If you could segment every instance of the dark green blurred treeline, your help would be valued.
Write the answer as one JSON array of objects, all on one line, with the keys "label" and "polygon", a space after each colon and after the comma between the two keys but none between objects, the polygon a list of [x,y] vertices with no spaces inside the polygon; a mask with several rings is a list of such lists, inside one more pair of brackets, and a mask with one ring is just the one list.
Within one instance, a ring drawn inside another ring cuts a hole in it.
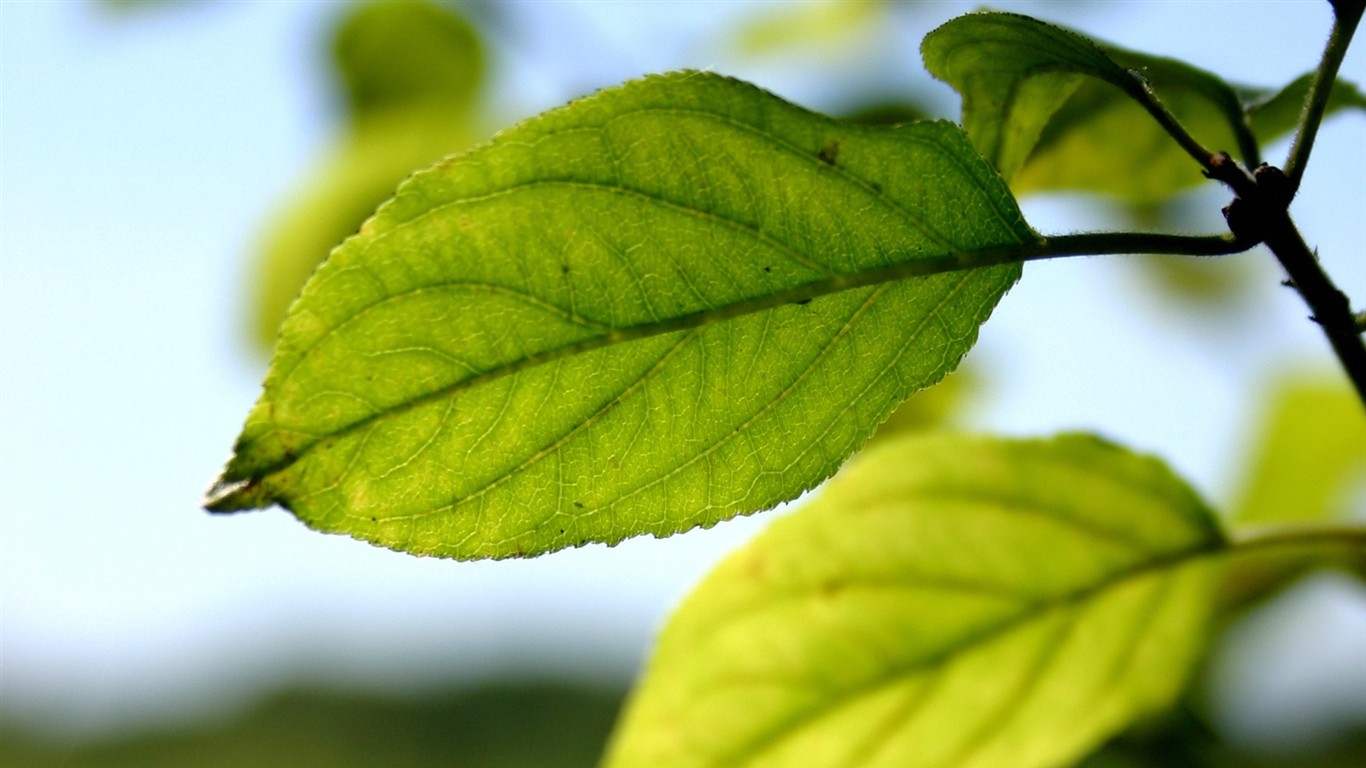
[{"label": "dark green blurred treeline", "polygon": [[410,697],[301,690],[282,691],[242,715],[223,721],[150,732],[113,736],[72,744],[47,741],[30,732],[0,726],[0,765],[10,768],[259,768],[318,766],[341,768],[369,766],[466,766],[482,768],[580,768],[594,765],[620,706],[623,692],[560,683],[496,683],[473,689]]},{"label": "dark green blurred treeline", "polygon": [[[596,763],[622,701],[624,691],[559,683],[500,683],[467,690],[411,697],[298,690],[281,692],[246,713],[226,721],[71,744],[53,743],[11,728],[0,728],[0,764],[8,768],[255,768],[322,766],[333,768],[449,766],[479,768],[585,768]],[[1122,735],[1077,768],[1359,768],[1366,763],[1366,729],[1341,738],[1310,754],[1297,750],[1278,755],[1247,752],[1223,743],[1190,710],[1182,709]]]}]

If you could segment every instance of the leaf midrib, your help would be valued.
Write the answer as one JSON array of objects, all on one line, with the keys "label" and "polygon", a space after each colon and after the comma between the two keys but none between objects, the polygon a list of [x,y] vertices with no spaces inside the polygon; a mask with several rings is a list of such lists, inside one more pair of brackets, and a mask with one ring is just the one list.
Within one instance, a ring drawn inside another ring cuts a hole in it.
[{"label": "leaf midrib", "polygon": [[935,669],[957,656],[983,646],[1037,619],[1055,611],[1075,608],[1093,597],[1155,572],[1166,570],[1172,571],[1201,559],[1226,554],[1232,547],[1222,537],[1197,542],[1189,549],[1163,555],[1134,567],[1117,572],[1109,578],[1074,592],[1058,596],[1053,600],[1026,604],[1017,614],[983,629],[954,646],[898,666],[884,674],[838,692],[839,704],[810,707],[800,710],[723,760],[726,765],[743,766],[752,758],[781,741],[808,723],[836,707],[922,671]]}]

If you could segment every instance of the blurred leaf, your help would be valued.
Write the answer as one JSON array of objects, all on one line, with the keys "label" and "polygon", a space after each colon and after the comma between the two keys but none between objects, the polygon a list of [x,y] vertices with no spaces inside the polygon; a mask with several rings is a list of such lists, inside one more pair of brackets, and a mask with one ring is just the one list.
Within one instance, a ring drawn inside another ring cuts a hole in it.
[{"label": "blurred leaf", "polygon": [[208,0],[98,0],[98,5],[102,9],[116,13],[123,13],[151,11],[180,7],[206,4]]},{"label": "blurred leaf", "polygon": [[1349,540],[1335,545],[1317,542],[1299,548],[1291,547],[1257,552],[1252,556],[1230,558],[1216,596],[1214,614],[1221,623],[1228,623],[1247,611],[1273,598],[1305,576],[1326,569],[1333,569],[1341,573],[1351,575],[1366,582],[1366,548]]},{"label": "blurred leaf", "polygon": [[1209,512],[1188,487],[1159,463],[1085,436],[1021,442],[940,435],[885,442],[862,455],[813,502],[775,524],[710,574],[669,622],[608,746],[608,766],[938,766],[1008,768],[1061,765],[1079,756],[1138,716],[1165,707],[1175,698],[1202,643],[1212,569],[1205,556],[1226,546]]},{"label": "blurred leaf", "polygon": [[[1092,80],[1082,84],[1050,121],[1012,187],[1020,192],[1059,189],[1071,189],[1106,193],[1135,204],[1157,204],[1177,192],[1206,181],[1199,166],[1138,103],[1112,85]],[[1226,151],[1236,156],[1247,154],[1234,127],[1243,121],[1241,103],[1234,88],[1214,76],[1184,63],[1106,47],[1107,54],[1119,65],[1142,73],[1166,106],[1198,140],[1213,151]]]},{"label": "blurred leaf", "polygon": [[482,83],[485,66],[483,46],[476,30],[449,7],[416,0],[392,0],[361,4],[341,22],[334,41],[334,55],[353,114],[360,117],[379,111],[419,104],[433,105],[454,113],[466,110]]},{"label": "blurred leaf", "polygon": [[[1355,392],[1341,379],[1300,376],[1282,382],[1271,396],[1245,472],[1246,483],[1238,500],[1232,507],[1231,520],[1240,526],[1274,523],[1315,522],[1347,518],[1349,495],[1366,481],[1366,420]],[[1366,578],[1366,551],[1346,546],[1335,549],[1287,550],[1252,558],[1236,558],[1227,569],[1219,600],[1219,613],[1232,616],[1270,598],[1308,573],[1329,566]]]},{"label": "blurred leaf", "polygon": [[465,149],[483,136],[482,121],[471,105],[482,79],[484,52],[474,29],[450,9],[424,2],[377,2],[357,6],[340,23],[335,42],[336,62],[350,99],[354,122],[340,145],[305,182],[268,231],[252,274],[255,287],[252,336],[265,350],[272,348],[287,309],[311,274],[336,244],[353,234],[406,177],[449,154]]},{"label": "blurred leaf", "polygon": [[1247,482],[1238,502],[1234,504],[1231,519],[1241,525],[1276,522],[1311,522],[1345,517],[1349,484],[1366,480],[1366,418],[1356,393],[1340,378],[1311,378],[1302,376],[1284,381],[1271,397],[1246,475]]},{"label": "blurred leaf", "polygon": [[961,367],[935,386],[916,393],[895,409],[869,440],[869,446],[900,434],[945,427],[951,424],[966,400],[980,389],[979,377],[969,368]]},{"label": "blurred leaf", "polygon": [[[1298,124],[1314,74],[1311,72],[1301,76],[1280,91],[1274,92],[1267,90],[1250,91],[1245,95],[1247,116],[1253,132],[1262,143],[1269,143],[1291,132]],[[1339,79],[1334,85],[1328,100],[1325,116],[1344,109],[1366,109],[1366,96],[1353,84]]]},{"label": "blurred leaf", "polygon": [[1246,294],[1247,289],[1253,288],[1255,271],[1248,266],[1245,260],[1192,259],[1186,256],[1150,255],[1135,263],[1151,283],[1168,296],[1183,300],[1192,306],[1228,312],[1230,302]]},{"label": "blurred leaf", "polygon": [[921,105],[902,99],[868,103],[845,112],[842,117],[847,121],[866,125],[880,125],[887,126],[909,123],[928,118],[928,114]]},{"label": "blurred leaf", "polygon": [[[1019,193],[1052,189],[1079,189],[1107,193],[1139,205],[1159,204],[1173,193],[1204,181],[1195,164],[1133,100],[1108,85],[1093,81],[1085,83],[1054,116],[1012,187]],[[1170,109],[1205,146],[1237,155],[1240,139],[1233,129],[1234,115],[1243,110],[1252,134],[1262,145],[1277,140],[1295,128],[1313,74],[1303,76],[1280,92],[1229,86],[1214,76],[1180,62],[1156,58],[1109,47],[1105,49],[1118,64],[1141,72]],[[1339,82],[1330,97],[1328,114],[1347,108],[1366,106],[1366,99],[1349,83]]]},{"label": "blurred leaf", "polygon": [[764,6],[764,14],[742,25],[737,32],[739,50],[751,55],[761,56],[801,50],[838,48],[852,45],[867,35],[884,16],[888,4],[882,0],[816,0],[800,3],[781,3]]},{"label": "blurred leaf", "polygon": [[771,507],[828,478],[907,395],[944,377],[972,345],[978,327],[1019,273],[1019,264],[901,280],[959,265],[976,251],[1037,242],[998,177],[951,124],[926,123],[892,129],[849,125],[807,112],[747,84],[707,73],[653,76],[579,101],[508,130],[491,144],[416,176],[316,273],[289,314],[264,391],[208,504],[222,511],[281,504],[309,525],[416,553],[465,558],[520,556],[647,533],[661,536]]},{"label": "blurred leaf", "polygon": [[1224,741],[1187,707],[1178,707],[1121,735],[1078,764],[1075,768],[1361,768],[1361,756],[1366,753],[1366,732],[1342,734],[1341,739],[1328,743],[1318,743],[1308,750],[1302,746],[1286,751],[1264,749],[1253,751]]},{"label": "blurred leaf", "polygon": [[380,695],[334,694],[306,691],[283,692],[239,717],[215,723],[72,744],[50,743],[9,726],[0,731],[0,763],[9,768],[256,768],[319,766],[331,768],[458,766],[486,768],[586,768],[596,763],[621,700],[617,692],[559,684],[518,683],[484,687],[466,692],[405,698]]}]

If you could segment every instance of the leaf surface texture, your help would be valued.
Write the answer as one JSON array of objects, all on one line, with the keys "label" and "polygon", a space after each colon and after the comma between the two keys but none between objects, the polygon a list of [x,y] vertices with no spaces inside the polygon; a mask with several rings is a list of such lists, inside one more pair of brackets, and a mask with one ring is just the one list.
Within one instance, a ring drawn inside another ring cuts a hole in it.
[{"label": "leaf surface texture", "polygon": [[315,274],[286,320],[263,393],[210,500],[211,509],[230,510],[281,504],[311,526],[417,553],[464,558],[519,556],[646,533],[665,535],[771,507],[828,478],[906,396],[946,375],[974,342],[978,327],[1019,273],[1018,264],[936,274],[981,251],[1036,243],[1004,184],[954,125],[934,123],[888,128],[841,123],[800,109],[750,85],[708,73],[655,76],[575,102],[509,130],[491,144],[416,176]]},{"label": "leaf surface texture", "polygon": [[[1235,86],[1206,71],[1177,60],[1132,51],[1091,40],[1069,29],[1017,14],[989,12],[958,17],[928,34],[921,47],[928,70],[957,89],[963,97],[963,124],[978,150],[995,163],[1017,193],[1053,190],[1079,190],[1104,193],[1139,206],[1154,206],[1205,180],[1198,165],[1144,109],[1142,92],[1149,88],[1192,135],[1212,151],[1226,151],[1252,167],[1260,161],[1259,145],[1278,139],[1295,128],[1312,75],[1301,77],[1280,91]],[[1362,96],[1351,84],[1337,83],[1329,102],[1329,112],[1363,106]]]},{"label": "leaf surface texture", "polygon": [[776,523],[711,573],[670,621],[616,731],[607,766],[857,766],[1017,768],[1068,764],[1141,715],[1168,705],[1180,691],[1193,658],[1199,653],[1214,571],[1205,557],[1225,546],[1210,513],[1190,489],[1159,463],[1086,436],[1019,442],[946,435],[889,439],[859,457],[808,505]]}]

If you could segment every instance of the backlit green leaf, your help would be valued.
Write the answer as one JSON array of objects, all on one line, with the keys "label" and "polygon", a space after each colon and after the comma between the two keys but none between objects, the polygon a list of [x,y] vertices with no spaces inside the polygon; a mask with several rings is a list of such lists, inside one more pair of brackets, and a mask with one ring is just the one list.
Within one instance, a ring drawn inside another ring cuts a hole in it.
[{"label": "backlit green leaf", "polygon": [[1226,546],[1210,514],[1189,488],[1159,463],[1082,435],[1025,443],[943,435],[892,439],[866,451],[808,505],[776,523],[713,572],[670,620],[609,746],[608,766],[820,766],[1000,768],[1065,765],[1144,713],[1163,708],[1177,695],[1202,642],[1209,592],[1216,571],[1205,556]]},{"label": "backlit green leaf", "polygon": [[[1053,190],[1080,190],[1105,193],[1138,205],[1151,205],[1169,199],[1172,194],[1206,181],[1199,166],[1136,101],[1109,84],[1088,78],[1055,114],[1011,185],[1018,192]],[[1244,157],[1255,149],[1245,128],[1241,137],[1235,127],[1243,120],[1241,104],[1233,87],[1202,71],[1181,62],[1138,54],[1107,47],[1106,52],[1118,63],[1142,73],[1166,106],[1197,139],[1210,149]]]},{"label": "backlit green leaf", "polygon": [[[1245,95],[1247,102],[1245,107],[1250,127],[1260,142],[1269,143],[1289,133],[1298,124],[1314,74],[1310,72],[1300,77],[1279,91],[1251,91]],[[1366,109],[1366,96],[1352,83],[1338,79],[1329,94],[1325,116],[1344,109]]]},{"label": "backlit green leaf", "polygon": [[981,13],[956,18],[928,35],[921,46],[927,69],[952,85],[963,95],[963,123],[977,147],[999,167],[1017,192],[1047,189],[1078,189],[1108,193],[1134,203],[1153,204],[1203,180],[1199,167],[1135,98],[1147,84],[1204,146],[1238,155],[1256,154],[1255,143],[1246,128],[1238,91],[1212,74],[1180,62],[1095,43],[1070,30],[1015,14]]},{"label": "backlit green leaf", "polygon": [[[1252,441],[1243,487],[1233,505],[1230,519],[1240,526],[1293,523],[1313,523],[1348,518],[1352,509],[1360,509],[1366,475],[1366,421],[1362,417],[1362,406],[1352,388],[1339,378],[1323,378],[1301,375],[1280,382],[1269,399],[1260,428]],[[1235,559],[1228,568],[1220,592],[1220,612],[1233,615],[1267,599],[1308,573],[1328,566],[1366,576],[1366,548],[1355,549],[1288,551]]]},{"label": "backlit green leaf", "polygon": [[963,97],[962,124],[976,148],[996,166],[1007,180],[1013,177],[1028,156],[1045,125],[1087,75],[1114,83],[1126,83],[1130,76],[1092,42],[1069,30],[1016,14],[989,12],[959,16],[931,32],[922,40],[921,53],[929,73],[953,86]]},{"label": "backlit green leaf", "polygon": [[1353,389],[1342,379],[1302,377],[1282,382],[1270,400],[1246,473],[1246,486],[1233,508],[1232,519],[1241,524],[1311,522],[1342,518],[1350,508],[1349,492],[1366,480],[1366,420],[1362,416],[1362,404]]},{"label": "backlit green leaf", "polygon": [[285,322],[265,389],[208,504],[219,511],[280,504],[314,527],[418,553],[467,558],[524,555],[646,533],[664,535],[771,507],[828,478],[907,395],[944,377],[973,343],[978,327],[1019,273],[1018,264],[919,277],[1037,242],[999,178],[954,126],[942,122],[890,128],[846,124],[806,112],[747,84],[714,75],[681,73],[648,78],[576,102],[505,132],[494,143],[416,176],[315,274]]}]

